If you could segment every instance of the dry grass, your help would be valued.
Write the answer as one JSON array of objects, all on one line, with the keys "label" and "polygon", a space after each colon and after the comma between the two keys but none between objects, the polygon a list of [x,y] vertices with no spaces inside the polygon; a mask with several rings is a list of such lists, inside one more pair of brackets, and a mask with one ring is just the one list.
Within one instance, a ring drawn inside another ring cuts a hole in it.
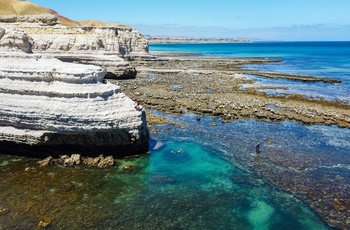
[{"label": "dry grass", "polygon": [[82,21],[79,23],[83,26],[90,27],[113,27],[124,28],[128,28],[130,27],[121,24],[107,23],[99,21],[93,20],[85,20],[87,21]]},{"label": "dry grass", "polygon": [[31,3],[30,2],[26,2],[14,0],[2,0],[0,3],[0,14],[3,15],[34,15],[47,13],[48,9],[39,6]]},{"label": "dry grass", "polygon": [[61,24],[67,26],[80,26],[80,24],[79,23],[62,16],[55,11],[50,9],[46,8],[30,3],[31,2],[12,0],[1,0],[0,3],[0,15],[34,15],[47,14],[51,14],[57,17]]}]

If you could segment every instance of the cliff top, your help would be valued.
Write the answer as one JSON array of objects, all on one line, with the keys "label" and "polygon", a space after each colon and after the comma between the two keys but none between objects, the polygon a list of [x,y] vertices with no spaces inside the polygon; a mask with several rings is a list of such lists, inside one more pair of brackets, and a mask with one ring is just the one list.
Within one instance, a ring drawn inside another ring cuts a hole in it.
[{"label": "cliff top", "polygon": [[19,16],[30,15],[40,15],[49,14],[55,16],[62,25],[70,27],[78,27],[82,26],[93,27],[108,27],[127,28],[131,28],[131,27],[119,24],[101,22],[97,21],[90,20],[79,22],[74,21],[61,15],[55,11],[51,9],[45,8],[34,4],[27,1],[9,0],[0,0],[0,16],[10,16],[15,15]]},{"label": "cliff top", "polygon": [[84,20],[86,21],[81,21],[80,24],[81,26],[92,27],[110,27],[127,28],[132,28],[130,27],[125,25],[112,23],[107,23],[95,20]]},{"label": "cliff top", "polygon": [[0,3],[0,15],[3,16],[17,15],[21,16],[26,15],[35,15],[50,14],[56,16],[61,24],[67,26],[80,26],[80,24],[79,23],[69,19],[57,13],[56,11],[36,5],[26,1],[8,0],[1,0]]}]

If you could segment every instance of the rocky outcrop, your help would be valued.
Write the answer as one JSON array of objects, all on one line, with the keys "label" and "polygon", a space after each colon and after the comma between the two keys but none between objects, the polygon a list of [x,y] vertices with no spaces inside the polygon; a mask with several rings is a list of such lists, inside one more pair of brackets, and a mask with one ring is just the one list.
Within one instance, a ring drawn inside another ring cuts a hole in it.
[{"label": "rocky outcrop", "polygon": [[[38,52],[53,56],[65,61],[69,60],[78,63],[99,65],[106,73],[106,78],[120,79],[127,78],[135,78],[137,73],[134,67],[130,66],[124,59],[128,60],[138,58],[152,58],[148,53],[148,42],[139,32],[132,28],[122,25],[112,24],[90,21],[79,23],[66,18],[60,15],[55,11],[38,6],[28,2],[23,2],[12,0],[7,0],[7,3],[0,3],[0,27],[21,29],[32,38],[31,44],[33,52]],[[99,58],[93,60],[97,54]]]},{"label": "rocky outcrop", "polygon": [[[60,24],[53,26],[44,25],[36,23],[17,23],[0,23],[4,28],[19,28],[29,35],[32,39],[31,43],[33,52],[39,52],[51,56],[56,57],[64,61],[71,61],[77,63],[99,65],[106,73],[106,78],[116,79],[135,78],[137,73],[134,67],[130,66],[129,62],[125,61],[124,59],[130,60],[139,57],[151,57],[148,53],[148,45],[146,39],[134,29],[127,27],[116,28],[110,27],[106,28],[66,27]],[[2,19],[0,16],[0,22]]]},{"label": "rocky outcrop", "polygon": [[40,25],[49,26],[53,26],[59,24],[58,19],[56,16],[50,14],[34,15],[19,15],[15,14],[17,15],[4,15],[0,17],[1,22],[4,23],[35,23]]},{"label": "rocky outcrop", "polygon": [[51,9],[45,8],[27,1],[19,0],[0,0],[0,13],[2,21],[14,23],[14,22],[29,23],[38,23],[44,25],[55,25],[60,23],[65,26],[79,26],[81,25],[77,22],[69,19],[59,14],[55,11]]},{"label": "rocky outcrop", "polygon": [[65,27],[61,25],[54,27],[40,26],[22,27],[23,30],[33,38],[33,51],[47,52],[56,53],[54,52],[85,53],[96,53],[96,51],[112,54],[116,54],[122,57],[126,55],[131,56],[138,53],[148,53],[148,44],[145,38],[138,32],[136,30],[129,27],[104,27],[100,28],[92,27]]},{"label": "rocky outcrop", "polygon": [[[2,153],[12,153],[54,155],[74,153],[89,155],[109,154],[119,157],[131,154],[145,153],[148,149],[149,134],[144,111],[137,111],[134,107],[135,103],[122,92],[119,87],[104,80],[104,71],[99,67],[92,65],[87,65],[63,62],[57,59],[43,55],[14,52],[4,52],[0,50],[0,148]],[[9,29],[3,30],[0,44],[13,33],[17,35],[16,30]],[[24,40],[29,39],[25,34],[20,34]]]},{"label": "rocky outcrop", "polygon": [[[135,68],[129,65],[129,63],[123,59],[115,55],[111,55],[101,54],[98,53],[94,55],[88,54],[55,54],[54,56],[58,59],[65,62],[70,62],[84,64],[90,64],[99,66],[103,66],[102,67],[105,73],[105,78],[110,79],[131,79],[136,77],[137,72]],[[48,55],[51,56],[51,54]]]},{"label": "rocky outcrop", "polygon": [[17,29],[9,30],[5,30],[4,28],[0,28],[0,50],[7,51],[22,51],[27,53],[31,53],[31,49],[32,39],[25,34],[24,32]]}]

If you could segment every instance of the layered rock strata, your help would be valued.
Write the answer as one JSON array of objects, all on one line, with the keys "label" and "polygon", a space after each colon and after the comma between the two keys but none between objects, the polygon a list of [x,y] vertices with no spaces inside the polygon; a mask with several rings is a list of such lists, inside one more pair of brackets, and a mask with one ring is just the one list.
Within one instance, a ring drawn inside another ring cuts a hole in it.
[{"label": "layered rock strata", "polygon": [[[129,60],[137,58],[152,58],[148,53],[148,42],[139,32],[130,27],[120,25],[102,24],[99,26],[81,25],[77,23],[72,26],[66,26],[62,24],[55,15],[45,13],[37,15],[6,15],[0,16],[0,27],[21,29],[32,38],[32,50],[35,52],[45,53],[54,57],[60,58],[64,61],[73,61],[77,63],[99,65],[106,73],[106,78],[118,79],[135,78],[137,73],[135,68],[131,66],[125,59]],[[95,58],[97,54],[98,58]]]},{"label": "layered rock strata", "polygon": [[[135,103],[123,93],[118,86],[105,80],[103,70],[99,67],[91,65],[86,65],[63,62],[57,59],[36,54],[29,54],[22,52],[21,46],[8,48],[2,47],[0,51],[0,143],[1,153],[11,153],[55,155],[74,153],[81,153],[87,155],[109,154],[119,157],[134,154],[141,154],[147,152],[149,135],[144,112],[135,110]],[[13,30],[5,30],[0,40],[0,44],[11,34]],[[8,49],[17,49],[17,52],[8,52]],[[22,44],[20,41],[15,44]]]}]

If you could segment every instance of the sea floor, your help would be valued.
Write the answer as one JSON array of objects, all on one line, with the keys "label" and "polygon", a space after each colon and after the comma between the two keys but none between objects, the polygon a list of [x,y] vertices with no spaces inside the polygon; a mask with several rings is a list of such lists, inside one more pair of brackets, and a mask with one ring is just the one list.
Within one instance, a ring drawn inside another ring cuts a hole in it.
[{"label": "sea floor", "polygon": [[[322,219],[327,220],[326,215],[312,209],[306,197],[295,195],[293,188],[282,187],[282,182],[289,181],[292,185],[301,175],[307,180],[301,189],[308,185],[310,190],[316,185],[317,177],[330,175],[342,185],[343,189],[347,187],[350,164],[343,160],[349,154],[350,144],[344,139],[350,135],[349,131],[333,127],[317,126],[304,126],[294,122],[269,123],[250,120],[241,120],[222,125],[219,118],[199,117],[190,113],[179,117],[152,112],[155,114],[183,124],[186,128],[169,125],[154,126],[155,134],[151,135],[150,154],[144,157],[119,161],[118,166],[107,169],[99,169],[83,166],[71,167],[53,166],[46,168],[39,168],[36,164],[37,159],[32,159],[14,156],[0,155],[0,229],[32,229],[47,225],[45,229],[233,229],[331,229]],[[255,154],[254,145],[258,139],[262,142],[259,157]],[[124,171],[123,167],[130,165],[135,168],[130,171]],[[305,161],[312,155],[318,162]],[[287,153],[296,153],[294,161]],[[266,169],[275,167],[274,174]],[[333,151],[333,156],[325,156]],[[289,162],[288,167],[281,162]],[[277,156],[271,157],[272,152]],[[280,178],[280,183],[275,178]]]}]

